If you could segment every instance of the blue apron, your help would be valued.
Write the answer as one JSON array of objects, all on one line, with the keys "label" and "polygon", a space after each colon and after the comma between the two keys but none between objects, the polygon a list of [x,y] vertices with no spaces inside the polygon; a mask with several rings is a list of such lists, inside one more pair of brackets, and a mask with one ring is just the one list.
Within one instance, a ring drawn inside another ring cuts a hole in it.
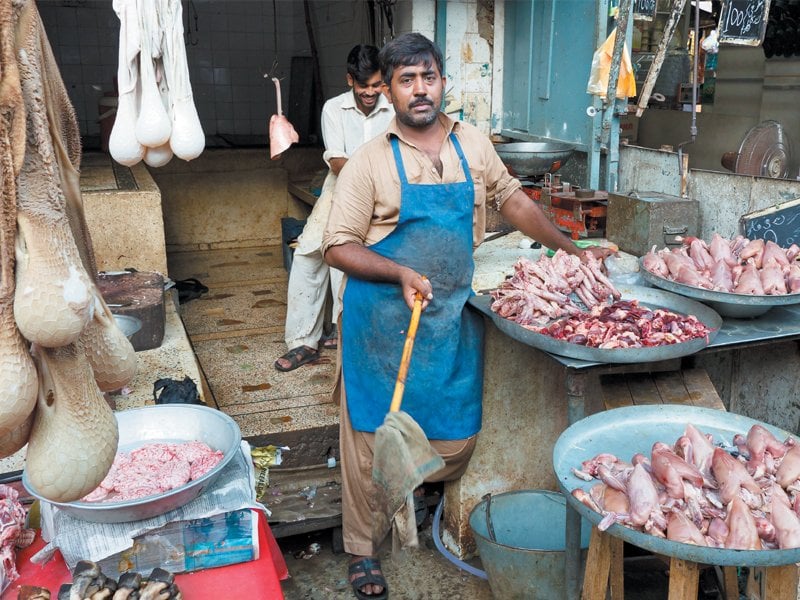
[{"label": "blue apron", "polygon": [[[465,182],[437,184],[409,184],[396,137],[391,142],[401,185],[401,204],[398,224],[390,234],[369,249],[430,278],[434,289],[434,299],[421,315],[401,406],[422,428],[429,439],[464,439],[480,430],[483,374],[483,323],[479,315],[467,308],[466,303],[472,293],[474,187],[467,161],[455,135],[450,134],[466,178]],[[350,277],[346,285],[341,323],[343,340],[342,357],[343,378],[350,420],[354,430],[372,432],[383,423],[390,404],[411,314],[396,283],[373,282]]]}]

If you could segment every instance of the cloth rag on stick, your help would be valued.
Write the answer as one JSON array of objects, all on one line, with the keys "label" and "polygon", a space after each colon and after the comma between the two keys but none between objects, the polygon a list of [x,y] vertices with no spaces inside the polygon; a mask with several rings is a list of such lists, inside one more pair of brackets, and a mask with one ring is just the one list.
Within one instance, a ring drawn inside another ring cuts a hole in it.
[{"label": "cloth rag on stick", "polygon": [[427,478],[443,468],[445,464],[441,456],[433,450],[423,430],[407,413],[400,411],[400,407],[417,327],[420,318],[422,299],[421,294],[417,293],[404,347],[390,410],[381,426],[376,429],[375,436],[372,479],[375,491],[375,510],[372,529],[373,546],[377,548],[391,528],[393,536],[393,551],[418,545],[417,528],[414,511],[414,491]]}]

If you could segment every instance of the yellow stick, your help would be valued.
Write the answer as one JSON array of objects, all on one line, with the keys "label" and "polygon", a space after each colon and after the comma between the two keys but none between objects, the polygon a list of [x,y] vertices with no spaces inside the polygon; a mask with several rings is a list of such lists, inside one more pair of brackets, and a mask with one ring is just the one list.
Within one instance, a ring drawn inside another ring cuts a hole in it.
[{"label": "yellow stick", "polygon": [[418,291],[415,296],[415,300],[403,350],[400,366],[390,406],[390,412],[399,412],[404,392],[406,379],[414,343],[416,333],[420,317],[422,304],[422,296]]}]

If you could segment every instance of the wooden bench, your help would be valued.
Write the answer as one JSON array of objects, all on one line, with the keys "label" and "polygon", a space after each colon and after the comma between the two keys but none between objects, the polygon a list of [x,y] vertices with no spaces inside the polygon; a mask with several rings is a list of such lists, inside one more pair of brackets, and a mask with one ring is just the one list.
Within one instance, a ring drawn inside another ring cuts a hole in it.
[{"label": "wooden bench", "polygon": [[600,379],[604,405],[606,410],[633,405],[671,404],[681,404],[722,410],[726,410],[706,371],[700,368],[663,372],[602,375]]},{"label": "wooden bench", "polygon": [[[632,405],[681,404],[726,410],[705,369],[693,368],[678,371],[605,375],[600,376],[601,392],[606,410]],[[581,600],[606,600],[609,591],[611,600],[622,600],[624,596],[623,540],[593,528],[587,558]],[[748,592],[753,600],[796,600],[799,571],[795,565],[750,570]],[[669,600],[684,600],[697,597],[700,571],[700,564],[672,557],[669,561]],[[739,600],[739,594],[736,567],[722,567],[725,600]]]}]

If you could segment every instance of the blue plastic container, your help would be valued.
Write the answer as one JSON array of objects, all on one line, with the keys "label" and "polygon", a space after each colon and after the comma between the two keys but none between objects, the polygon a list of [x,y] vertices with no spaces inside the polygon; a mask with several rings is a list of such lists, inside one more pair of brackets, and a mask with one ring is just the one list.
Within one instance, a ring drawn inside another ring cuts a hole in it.
[{"label": "blue plastic container", "polygon": [[[479,554],[494,597],[506,599],[535,600],[558,600],[565,597],[565,535],[566,501],[562,494],[545,490],[519,490],[491,496],[490,501],[482,500],[471,512],[469,522],[475,537]],[[584,561],[590,538],[591,525],[582,518],[581,531],[582,557]],[[583,570],[578,574],[571,574],[575,577],[582,577]],[[487,519],[487,505],[490,512]]]}]

